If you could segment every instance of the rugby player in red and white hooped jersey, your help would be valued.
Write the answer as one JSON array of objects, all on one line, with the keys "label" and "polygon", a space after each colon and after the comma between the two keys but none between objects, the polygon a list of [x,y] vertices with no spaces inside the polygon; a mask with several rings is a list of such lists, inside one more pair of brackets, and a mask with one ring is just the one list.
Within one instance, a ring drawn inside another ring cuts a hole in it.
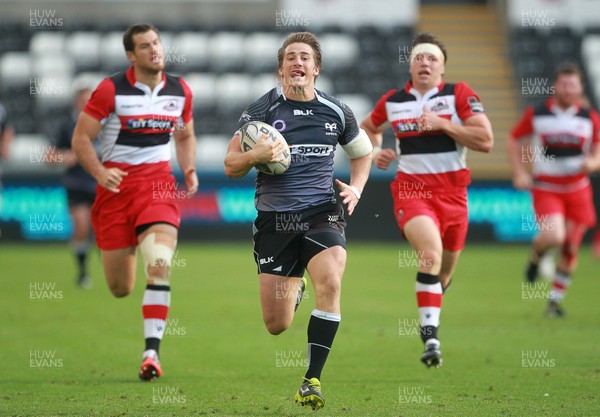
[{"label": "rugby player in red and white hooped jersey", "polygon": [[[191,90],[182,79],[164,73],[164,54],[158,30],[151,25],[139,24],[128,28],[123,37],[124,47],[131,66],[127,71],[104,79],[94,92],[79,118],[73,134],[73,148],[81,164],[98,181],[97,196],[92,209],[92,220],[108,286],[115,297],[124,297],[134,289],[136,274],[136,250],[139,245],[148,282],[143,299],[143,308],[145,346],[139,376],[141,380],[152,380],[162,375],[158,356],[160,342],[164,334],[170,302],[170,265],[175,250],[180,222],[178,199],[191,196],[197,191],[198,181],[195,168],[196,140],[193,123]],[[171,154],[169,143],[174,138],[178,162],[184,176],[187,191],[179,191],[170,167]],[[102,162],[96,155],[91,141],[101,133]]]},{"label": "rugby player in red and white hooped jersey", "polygon": [[[566,63],[555,72],[553,87],[555,95],[539,106],[527,108],[521,119],[513,129],[507,148],[513,171],[513,183],[516,189],[530,189],[532,193],[535,217],[539,232],[534,239],[526,275],[528,282],[534,282],[537,278],[540,258],[551,248],[558,248],[560,252],[546,314],[550,316],[564,316],[564,311],[560,304],[571,281],[571,277],[575,270],[578,252],[583,236],[588,228],[595,225],[596,220],[589,174],[600,169],[600,118],[594,110],[580,106],[583,93],[582,75],[578,67]],[[530,139],[529,152],[522,146],[526,139]],[[528,160],[532,166],[532,172],[528,171]]]},{"label": "rugby player in red and white hooped jersey", "polygon": [[[374,146],[373,157],[376,168],[387,169],[392,161],[398,160],[397,176],[391,185],[395,214],[398,225],[416,253],[418,261],[418,271],[416,279],[416,294],[421,326],[420,333],[425,346],[421,361],[427,366],[440,366],[442,362],[440,343],[437,333],[443,293],[449,285],[466,238],[468,223],[467,186],[470,182],[470,173],[466,164],[466,149],[489,153],[493,145],[492,128],[477,94],[465,83],[449,84],[442,81],[447,55],[444,45],[433,35],[421,32],[413,40],[410,64],[411,79],[403,89],[393,89],[382,96],[371,113],[363,121],[361,126],[369,135]],[[397,139],[395,149],[381,149],[383,130],[391,126]]]}]

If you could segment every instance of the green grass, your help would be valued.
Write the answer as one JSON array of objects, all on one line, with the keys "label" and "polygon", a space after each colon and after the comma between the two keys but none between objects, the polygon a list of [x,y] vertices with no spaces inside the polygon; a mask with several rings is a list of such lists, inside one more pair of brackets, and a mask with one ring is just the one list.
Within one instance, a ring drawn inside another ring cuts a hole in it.
[{"label": "green grass", "polygon": [[[135,293],[123,299],[113,299],[103,282],[97,253],[92,256],[93,290],[81,291],[74,286],[75,269],[66,245],[0,245],[0,273],[2,285],[0,340],[2,365],[0,380],[0,416],[306,416],[314,413],[292,403],[304,370],[303,366],[276,366],[277,355],[304,359],[306,352],[306,326],[315,299],[310,285],[292,327],[279,337],[269,335],[262,324],[257,282],[250,244],[205,245],[181,244],[177,255],[178,263],[173,273],[173,299],[170,317],[172,334],[166,336],[160,352],[165,376],[152,384],[136,380],[143,346],[141,311],[143,276],[140,270]],[[599,265],[584,249],[577,274],[564,306],[569,316],[561,321],[543,318],[545,301],[524,299],[521,286],[526,247],[469,244],[460,261],[452,287],[445,298],[440,331],[445,365],[440,369],[427,369],[418,361],[422,350],[421,341],[404,325],[417,317],[414,289],[415,269],[399,268],[399,249],[406,258],[407,246],[351,244],[342,297],[342,323],[322,379],[326,405],[319,416],[600,416],[599,315],[597,297],[600,292]],[[30,285],[54,285],[56,300],[31,299]],[[546,360],[523,368],[523,352],[546,356]],[[54,360],[38,361],[30,356],[54,355]]]}]

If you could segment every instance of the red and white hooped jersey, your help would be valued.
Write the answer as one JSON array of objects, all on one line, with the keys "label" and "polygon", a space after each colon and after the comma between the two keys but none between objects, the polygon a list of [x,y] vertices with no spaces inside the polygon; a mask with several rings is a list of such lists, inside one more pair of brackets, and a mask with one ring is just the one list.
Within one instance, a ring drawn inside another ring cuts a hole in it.
[{"label": "red and white hooped jersey", "polygon": [[127,165],[136,165],[169,161],[171,157],[169,142],[173,135],[173,130],[180,127],[182,122],[186,125],[192,118],[192,95],[189,87],[182,78],[169,75],[163,72],[163,80],[152,90],[146,85],[136,80],[132,66],[124,73],[118,73],[103,80],[93,93],[83,111],[103,124],[101,150],[103,163],[109,162]]},{"label": "red and white hooped jersey", "polygon": [[470,173],[466,164],[466,148],[442,131],[419,132],[418,121],[425,107],[437,115],[458,124],[463,124],[468,118],[485,112],[477,94],[465,83],[449,84],[443,83],[422,95],[414,89],[410,80],[402,90],[391,90],[381,97],[370,116],[374,125],[382,129],[389,123],[392,127],[397,138],[396,149],[398,156],[398,177],[421,184],[425,187],[434,189],[466,187],[470,182]]},{"label": "red and white hooped jersey", "polygon": [[555,103],[553,99],[548,99],[544,104],[536,107],[528,107],[520,120],[511,131],[512,140],[520,140],[527,137],[531,137],[530,150],[527,154],[528,161],[532,163],[535,188],[558,192],[569,192],[584,188],[589,185],[589,177],[582,170],[582,163],[585,156],[590,152],[592,144],[600,142],[600,118],[594,110],[582,108],[576,105],[562,111]]}]

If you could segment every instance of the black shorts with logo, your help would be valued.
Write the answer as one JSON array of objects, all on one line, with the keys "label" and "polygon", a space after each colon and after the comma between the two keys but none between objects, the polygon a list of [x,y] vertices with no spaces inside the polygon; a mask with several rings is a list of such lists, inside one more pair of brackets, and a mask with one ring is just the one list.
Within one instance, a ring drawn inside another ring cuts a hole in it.
[{"label": "black shorts with logo", "polygon": [[346,249],[346,242],[344,229],[346,225],[342,204],[334,203],[315,207],[299,212],[267,212],[259,211],[253,226],[254,256],[258,269],[258,273],[265,273],[290,277],[301,277],[310,259],[322,251],[334,246],[340,246]]}]

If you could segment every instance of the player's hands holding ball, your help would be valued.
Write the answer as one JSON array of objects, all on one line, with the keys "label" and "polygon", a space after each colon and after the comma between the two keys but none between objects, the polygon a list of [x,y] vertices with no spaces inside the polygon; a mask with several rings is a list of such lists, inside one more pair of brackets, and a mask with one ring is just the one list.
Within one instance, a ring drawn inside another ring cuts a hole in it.
[{"label": "player's hands holding ball", "polygon": [[269,135],[263,133],[258,140],[251,151],[254,155],[255,162],[258,164],[264,164],[272,162],[281,162],[285,160],[284,156],[282,154],[285,149],[283,143],[279,141],[272,141]]}]

